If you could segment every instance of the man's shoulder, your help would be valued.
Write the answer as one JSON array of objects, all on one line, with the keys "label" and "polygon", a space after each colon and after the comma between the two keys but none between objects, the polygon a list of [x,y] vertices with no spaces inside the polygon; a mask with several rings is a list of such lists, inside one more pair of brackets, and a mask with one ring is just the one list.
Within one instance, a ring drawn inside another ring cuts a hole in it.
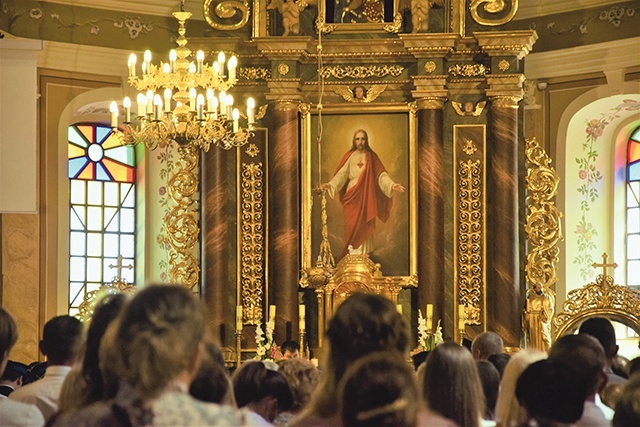
[{"label": "man's shoulder", "polygon": [[44,425],[45,420],[41,412],[36,406],[9,399],[4,399],[0,401],[0,425],[7,426],[17,426],[21,425],[26,426],[31,426]]}]

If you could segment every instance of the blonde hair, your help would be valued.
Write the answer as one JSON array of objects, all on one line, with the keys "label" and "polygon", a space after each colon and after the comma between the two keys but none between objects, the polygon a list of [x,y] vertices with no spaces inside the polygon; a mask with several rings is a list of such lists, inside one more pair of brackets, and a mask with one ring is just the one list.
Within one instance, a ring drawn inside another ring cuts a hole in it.
[{"label": "blonde hair", "polygon": [[545,352],[535,350],[521,350],[513,355],[505,367],[504,373],[500,385],[500,389],[496,403],[495,414],[495,421],[505,427],[509,427],[513,425],[519,425],[526,421],[526,416],[517,399],[515,393],[517,381],[521,374],[531,363],[548,358]]},{"label": "blonde hair", "polygon": [[119,319],[112,323],[104,337],[100,350],[100,365],[104,375],[108,395],[112,393],[113,382],[116,378],[129,384],[144,401],[157,396],[182,372],[191,368],[198,352],[198,347],[204,338],[205,324],[203,307],[190,290],[178,285],[149,285],[142,289],[124,308]]},{"label": "blonde hair", "polygon": [[319,383],[320,375],[318,368],[309,361],[301,358],[292,358],[290,359],[282,359],[277,362],[280,368],[279,371],[286,379],[290,387],[293,397],[293,405],[290,412],[298,411],[306,405],[309,401],[313,392]]}]

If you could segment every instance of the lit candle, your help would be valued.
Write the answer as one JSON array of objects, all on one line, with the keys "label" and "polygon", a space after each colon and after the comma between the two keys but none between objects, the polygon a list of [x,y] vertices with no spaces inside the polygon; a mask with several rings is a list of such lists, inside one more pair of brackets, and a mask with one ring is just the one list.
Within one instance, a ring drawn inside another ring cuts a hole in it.
[{"label": "lit candle", "polygon": [[233,132],[236,133],[238,132],[239,128],[239,120],[240,114],[238,109],[236,108],[234,108],[232,113],[233,123]]},{"label": "lit candle", "polygon": [[213,68],[214,76],[217,78],[220,72],[220,65],[216,60],[213,64]]},{"label": "lit candle", "polygon": [[203,51],[202,50],[198,50],[196,54],[197,64],[197,71],[200,75],[203,71],[203,66],[204,56],[205,56]]},{"label": "lit candle", "polygon": [[225,91],[221,91],[219,94],[219,98],[220,114],[225,115],[226,115],[226,102],[227,96]]},{"label": "lit candle", "polygon": [[150,50],[146,50],[144,53],[144,64],[143,62],[144,71],[148,73],[150,71],[150,67],[151,59],[152,58]]},{"label": "lit candle", "polygon": [[275,319],[276,313],[276,306],[274,305],[270,305],[269,308],[269,320]]},{"label": "lit candle", "polygon": [[162,104],[162,100],[160,96],[161,95],[156,94],[154,97],[154,120],[159,121],[161,117]]},{"label": "lit candle", "polygon": [[192,62],[190,62],[188,66],[188,72],[191,74],[195,74],[196,70],[196,65]]},{"label": "lit candle", "polygon": [[170,66],[170,71],[171,73],[175,73],[175,65],[177,58],[177,54],[175,50],[173,48],[170,52],[169,56]]},{"label": "lit candle", "polygon": [[465,325],[466,321],[465,316],[465,307],[462,303],[459,306],[458,318],[459,322],[459,328],[460,332],[465,330]]},{"label": "lit candle", "polygon": [[150,116],[153,112],[153,103],[154,95],[153,91],[149,90],[146,93],[146,99],[147,97],[146,104],[146,114]]},{"label": "lit candle", "polygon": [[427,304],[426,307],[426,314],[427,318],[433,316],[433,304]]},{"label": "lit candle", "polygon": [[396,307],[397,312],[401,315],[403,314],[403,308],[401,304],[397,304]]},{"label": "lit candle", "polygon": [[118,107],[115,101],[110,102],[110,124],[111,128],[117,128],[118,120]]},{"label": "lit candle", "polygon": [[142,93],[138,93],[137,98],[137,116],[140,117],[144,116],[145,114],[147,99]]},{"label": "lit candle", "polygon": [[211,111],[213,119],[216,120],[218,119],[218,100],[215,96],[212,100],[212,107]]},{"label": "lit candle", "polygon": [[196,109],[196,99],[197,93],[195,88],[190,88],[189,93],[189,97],[190,103],[189,107],[191,111],[195,111]]},{"label": "lit candle", "polygon": [[172,93],[171,89],[167,88],[166,88],[164,92],[164,105],[165,113],[169,113],[171,110],[171,103]]},{"label": "lit candle", "polygon": [[229,81],[233,83],[236,79],[236,74],[237,60],[236,56],[232,56],[229,61],[228,63],[229,77]]},{"label": "lit candle", "polygon": [[135,77],[136,73],[136,69],[137,57],[134,53],[131,53],[128,60],[129,76],[130,77]]},{"label": "lit candle", "polygon": [[220,73],[224,74],[224,65],[226,58],[224,52],[220,51],[218,55],[218,61],[220,69]]},{"label": "lit candle", "polygon": [[129,97],[128,96],[123,99],[123,105],[125,112],[125,123],[130,123],[131,121],[131,101]]},{"label": "lit candle", "polygon": [[305,307],[302,303],[300,306],[299,304],[299,328],[302,332],[303,331],[306,329],[305,316]]},{"label": "lit candle", "polygon": [[204,97],[202,94],[198,94],[197,97],[197,116],[198,120],[204,120],[204,104],[205,102]]},{"label": "lit candle", "polygon": [[227,109],[227,116],[230,117],[231,117],[233,108],[234,99],[232,95],[231,94],[227,94],[227,96],[225,102]]},{"label": "lit candle", "polygon": [[250,98],[247,99],[247,116],[249,125],[251,125],[255,123],[255,103],[254,99],[250,97]]},{"label": "lit candle", "polygon": [[206,92],[207,106],[207,112],[212,113],[213,109],[213,101],[215,98],[213,90],[214,89],[208,88]]},{"label": "lit candle", "polygon": [[141,65],[142,73],[143,75],[147,74],[147,63],[145,62],[144,61]]},{"label": "lit candle", "polygon": [[242,331],[243,327],[243,319],[242,321],[243,315],[243,310],[241,305],[236,306],[236,331]]}]

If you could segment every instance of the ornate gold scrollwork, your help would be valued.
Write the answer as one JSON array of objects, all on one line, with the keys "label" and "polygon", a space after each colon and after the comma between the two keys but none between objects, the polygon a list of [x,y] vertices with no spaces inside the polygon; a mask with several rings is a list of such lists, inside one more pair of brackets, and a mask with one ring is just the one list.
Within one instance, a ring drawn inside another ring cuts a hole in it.
[{"label": "ornate gold scrollwork", "polygon": [[453,76],[473,77],[478,76],[482,76],[486,75],[490,71],[487,67],[482,64],[457,64],[451,65],[448,69],[448,73]]},{"label": "ornate gold scrollwork", "polygon": [[[247,1],[227,0],[221,1],[214,6],[215,16],[212,16],[212,4],[215,0],[205,0],[203,6],[203,13],[206,21],[213,29],[225,31],[237,30],[243,27],[247,24],[249,17],[249,7]],[[221,20],[227,21],[233,19],[234,22],[229,25],[218,21]]]},{"label": "ornate gold scrollwork", "polygon": [[497,26],[505,24],[511,21],[514,17],[518,9],[518,0],[507,0],[510,4],[510,10],[505,16],[494,19],[490,19],[482,18],[479,13],[479,9],[483,5],[483,12],[489,14],[497,14],[504,11],[507,2],[504,0],[472,0],[472,1],[469,7],[472,18],[480,25],[493,26]]},{"label": "ornate gold scrollwork", "polygon": [[336,29],[336,25],[328,24],[325,22],[325,18],[323,14],[318,14],[318,16],[315,22],[316,27],[318,32],[323,34],[327,34],[332,32]]},{"label": "ornate gold scrollwork", "polygon": [[560,179],[555,171],[550,165],[552,161],[534,137],[526,141],[526,154],[528,165],[526,180],[528,194],[526,201],[529,212],[526,220],[525,229],[531,250],[528,254],[525,268],[528,285],[527,294],[527,308],[524,314],[524,327],[529,347],[547,351],[552,342],[551,325],[555,303],[555,293],[552,287],[557,281],[557,269],[559,249],[557,244],[562,240],[561,223],[562,213],[558,211],[553,200],[556,195]]},{"label": "ornate gold scrollwork", "polygon": [[241,294],[243,309],[243,323],[258,324],[262,321],[262,313],[264,274],[264,240],[263,233],[264,215],[263,168],[262,163],[242,164],[242,170],[241,174],[242,182],[241,204],[242,208],[241,243]]},{"label": "ornate gold scrollwork", "polygon": [[175,205],[163,218],[167,232],[167,241],[170,245],[169,258],[171,282],[181,283],[190,288],[198,283],[200,269],[195,251],[199,236],[199,230],[197,206],[194,196],[198,193],[199,182],[196,174],[199,162],[199,148],[192,144],[180,146],[178,150],[181,159],[177,162],[179,168],[168,181],[168,192]]},{"label": "ornate gold scrollwork", "polygon": [[395,34],[399,32],[402,28],[403,22],[402,14],[397,12],[394,16],[393,23],[385,25],[383,28],[386,32]]},{"label": "ornate gold scrollwork", "polygon": [[462,147],[462,150],[469,156],[473,154],[477,151],[477,148],[475,144],[471,139],[467,139]]},{"label": "ornate gold scrollwork", "polygon": [[384,66],[372,65],[367,66],[324,66],[320,72],[323,78],[333,77],[339,79],[347,78],[362,79],[373,77],[382,77],[389,76],[398,77],[403,72],[404,67],[397,65]]},{"label": "ornate gold scrollwork", "polygon": [[271,78],[272,74],[271,70],[266,68],[258,67],[240,67],[238,70],[238,77],[242,79],[251,80],[265,80]]},{"label": "ornate gold scrollwork", "polygon": [[480,160],[460,162],[458,171],[459,181],[458,245],[458,292],[459,304],[465,305],[465,312],[466,324],[479,325],[481,314],[481,291],[483,279],[482,264],[482,173],[480,165]]}]

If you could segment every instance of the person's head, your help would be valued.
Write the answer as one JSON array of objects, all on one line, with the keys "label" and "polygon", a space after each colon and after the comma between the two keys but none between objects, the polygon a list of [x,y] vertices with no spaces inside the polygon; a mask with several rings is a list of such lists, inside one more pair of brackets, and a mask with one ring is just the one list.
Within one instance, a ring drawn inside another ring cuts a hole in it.
[{"label": "person's head", "polygon": [[22,363],[14,361],[9,360],[4,371],[0,377],[0,384],[7,384],[11,385],[14,389],[19,387],[27,383],[29,379],[28,374],[28,366]]},{"label": "person's head", "polygon": [[402,358],[393,353],[376,352],[362,358],[349,367],[339,385],[338,390],[342,421],[345,427],[388,427],[412,427],[416,425],[419,403],[416,398],[417,390],[413,372]]},{"label": "person's head", "polygon": [[525,409],[529,420],[535,420],[540,425],[554,425],[554,423],[574,423],[582,417],[584,402],[584,386],[576,378],[577,374],[574,368],[569,365],[550,359],[536,362],[528,366],[518,378],[516,386],[516,398]]},{"label": "person's head", "polygon": [[604,389],[601,394],[601,398],[603,403],[610,408],[615,408],[617,404],[620,400],[622,396],[624,389],[625,383],[612,383],[607,385]]},{"label": "person's head", "polygon": [[235,396],[238,407],[246,407],[250,410],[257,413],[269,422],[273,422],[278,413],[289,410],[293,403],[293,396],[285,378],[278,370],[278,366],[275,362],[267,361],[256,361],[252,360],[244,363],[233,375],[233,384]]},{"label": "person's head", "polygon": [[293,397],[293,404],[289,412],[296,412],[303,408],[309,401],[313,392],[319,383],[320,373],[317,367],[309,361],[301,358],[292,358],[290,359],[283,359],[277,362],[279,366],[279,372],[284,376],[288,383]]},{"label": "person's head", "polygon": [[591,397],[602,390],[606,384],[607,378],[604,370],[606,363],[606,359],[604,351],[599,342],[593,337],[589,335],[580,333],[576,335],[566,335],[561,337],[554,342],[549,351],[549,358],[576,367],[584,383],[586,389],[586,393],[584,399]]},{"label": "person's head", "polygon": [[351,150],[366,151],[371,151],[369,144],[368,135],[366,131],[362,129],[357,129],[354,134],[353,137]]},{"label": "person's head", "polygon": [[634,375],[640,372],[640,357],[636,357],[628,362],[625,367],[626,375],[627,373],[628,378],[630,378]]},{"label": "person's head", "polygon": [[502,353],[498,354],[492,354],[486,359],[495,366],[501,378],[502,378],[506,366],[511,356],[506,353]]},{"label": "person's head", "polygon": [[619,348],[616,342],[615,330],[612,324],[608,319],[601,317],[592,317],[584,321],[579,328],[579,334],[587,334],[592,336],[597,339],[604,349],[605,355],[610,363],[616,356]]},{"label": "person's head", "polygon": [[486,360],[478,360],[476,363],[485,399],[485,409],[483,414],[485,419],[493,419],[493,417],[499,389],[500,377],[498,371],[493,364]]},{"label": "person's head", "polygon": [[43,331],[43,338],[40,342],[40,349],[43,354],[47,356],[48,365],[72,365],[75,361],[82,343],[83,335],[83,327],[81,322],[75,317],[67,315],[62,315],[50,319],[45,325]]},{"label": "person's head", "polygon": [[417,370],[426,360],[428,356],[429,352],[430,351],[421,351],[411,356],[412,363],[415,371],[416,370]]},{"label": "person's head", "polygon": [[300,346],[298,342],[291,340],[285,342],[280,346],[280,350],[282,354],[284,359],[295,358],[299,357]]},{"label": "person's head", "polygon": [[356,85],[353,90],[354,98],[357,100],[364,100],[366,96],[366,91],[365,87],[361,85]]},{"label": "person's head", "polygon": [[503,339],[496,333],[491,331],[480,333],[474,340],[471,345],[471,349],[474,359],[479,360],[486,360],[490,355],[503,353],[504,349]]},{"label": "person's head", "polygon": [[150,399],[157,396],[172,382],[183,379],[190,380],[196,371],[204,348],[205,319],[204,308],[192,291],[181,285],[148,285],[143,288],[126,304],[117,320],[109,326],[100,346],[100,367],[109,381],[115,378],[132,386],[141,399]]},{"label": "person's head", "polygon": [[452,342],[446,342],[435,347],[428,356],[423,370],[419,379],[423,399],[429,408],[456,422],[459,426],[477,426],[485,407],[482,388],[475,361],[467,349]]},{"label": "person's head", "polygon": [[495,415],[495,420],[505,426],[518,425],[526,421],[526,415],[522,409],[516,397],[515,393],[517,380],[522,372],[531,364],[547,357],[546,353],[536,350],[522,350],[512,355],[505,368],[500,384],[500,390],[496,404]]},{"label": "person's head", "polygon": [[17,328],[15,322],[9,313],[0,306],[0,373],[4,372],[7,363],[9,359],[9,355],[10,351],[16,343],[18,335]]},{"label": "person's head", "polygon": [[114,294],[103,297],[96,305],[88,327],[86,340],[84,357],[82,363],[82,374],[87,384],[87,390],[86,403],[92,403],[103,398],[104,388],[104,384],[102,375],[99,364],[99,351],[101,342],[107,328],[119,314],[127,299],[124,294]]},{"label": "person's head", "polygon": [[612,427],[636,427],[640,425],[640,376],[636,375],[636,376],[631,377],[624,387],[622,395],[615,408],[615,413],[612,422]]},{"label": "person's head", "polygon": [[206,342],[205,351],[198,371],[189,388],[190,395],[199,400],[207,402],[218,403],[223,403],[228,393],[231,394],[231,386],[224,364],[222,357],[222,353],[218,346],[211,342]]}]

